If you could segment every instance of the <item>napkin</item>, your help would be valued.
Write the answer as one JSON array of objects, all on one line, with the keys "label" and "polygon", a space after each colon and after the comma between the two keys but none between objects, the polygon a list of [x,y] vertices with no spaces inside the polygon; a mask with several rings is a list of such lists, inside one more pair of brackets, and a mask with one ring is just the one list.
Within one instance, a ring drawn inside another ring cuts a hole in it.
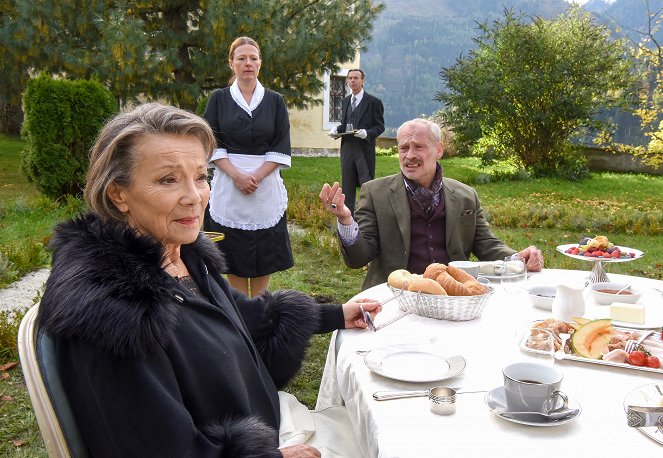
[{"label": "napkin", "polygon": [[[500,275],[504,273],[504,261],[498,260],[499,261],[481,262],[479,265],[479,273],[486,275]],[[510,273],[523,273],[523,263],[520,261],[506,261],[506,271]]]},{"label": "napkin", "polygon": [[345,407],[341,406],[334,406],[319,410],[310,411],[291,394],[279,391],[279,396],[281,419],[281,423],[279,431],[279,448],[290,446],[305,444],[315,447],[321,452],[322,458],[360,457],[365,456],[357,441]]}]

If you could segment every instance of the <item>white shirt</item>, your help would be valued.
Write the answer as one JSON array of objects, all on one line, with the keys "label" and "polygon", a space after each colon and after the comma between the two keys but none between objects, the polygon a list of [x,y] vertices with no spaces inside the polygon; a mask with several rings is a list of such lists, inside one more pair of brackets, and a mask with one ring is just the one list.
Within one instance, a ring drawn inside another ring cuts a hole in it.
[{"label": "white shirt", "polygon": [[355,107],[358,106],[363,98],[364,92],[363,88],[357,95],[351,94],[350,105],[351,107],[352,105],[352,97],[355,97],[356,99]]}]

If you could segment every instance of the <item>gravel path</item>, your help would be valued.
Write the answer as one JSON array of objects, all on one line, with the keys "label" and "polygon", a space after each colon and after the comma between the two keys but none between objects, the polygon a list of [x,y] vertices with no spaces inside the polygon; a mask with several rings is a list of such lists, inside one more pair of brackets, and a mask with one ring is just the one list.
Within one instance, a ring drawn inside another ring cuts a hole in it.
[{"label": "gravel path", "polygon": [[7,310],[14,308],[20,308],[29,307],[33,305],[35,299],[43,290],[44,285],[50,272],[50,269],[43,269],[38,271],[27,274],[19,280],[13,283],[6,288],[0,290],[0,311]]}]

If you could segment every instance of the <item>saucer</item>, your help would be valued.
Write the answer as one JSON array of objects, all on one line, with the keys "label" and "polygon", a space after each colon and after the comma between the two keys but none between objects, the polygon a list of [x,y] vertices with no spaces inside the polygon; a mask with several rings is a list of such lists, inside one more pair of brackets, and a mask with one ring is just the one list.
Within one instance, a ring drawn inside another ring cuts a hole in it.
[{"label": "saucer", "polygon": [[499,412],[506,410],[506,400],[504,387],[500,386],[487,393],[485,397],[485,402],[491,411],[503,419],[515,423],[533,426],[556,426],[568,423],[576,419],[581,413],[581,408],[579,404],[573,400],[569,398],[569,409],[578,409],[577,412],[571,414],[563,418],[555,420],[538,420],[530,421],[501,415]]}]

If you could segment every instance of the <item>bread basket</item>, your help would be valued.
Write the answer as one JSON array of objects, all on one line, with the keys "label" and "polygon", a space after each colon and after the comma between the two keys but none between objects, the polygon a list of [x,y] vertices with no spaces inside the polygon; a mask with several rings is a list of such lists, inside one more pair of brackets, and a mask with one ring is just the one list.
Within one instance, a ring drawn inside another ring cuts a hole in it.
[{"label": "bread basket", "polygon": [[388,285],[393,294],[396,296],[401,310],[421,316],[438,319],[457,321],[465,321],[478,318],[482,313],[494,291],[493,287],[484,285],[487,291],[484,294],[475,296],[453,296],[433,295],[416,292],[407,291]]}]

